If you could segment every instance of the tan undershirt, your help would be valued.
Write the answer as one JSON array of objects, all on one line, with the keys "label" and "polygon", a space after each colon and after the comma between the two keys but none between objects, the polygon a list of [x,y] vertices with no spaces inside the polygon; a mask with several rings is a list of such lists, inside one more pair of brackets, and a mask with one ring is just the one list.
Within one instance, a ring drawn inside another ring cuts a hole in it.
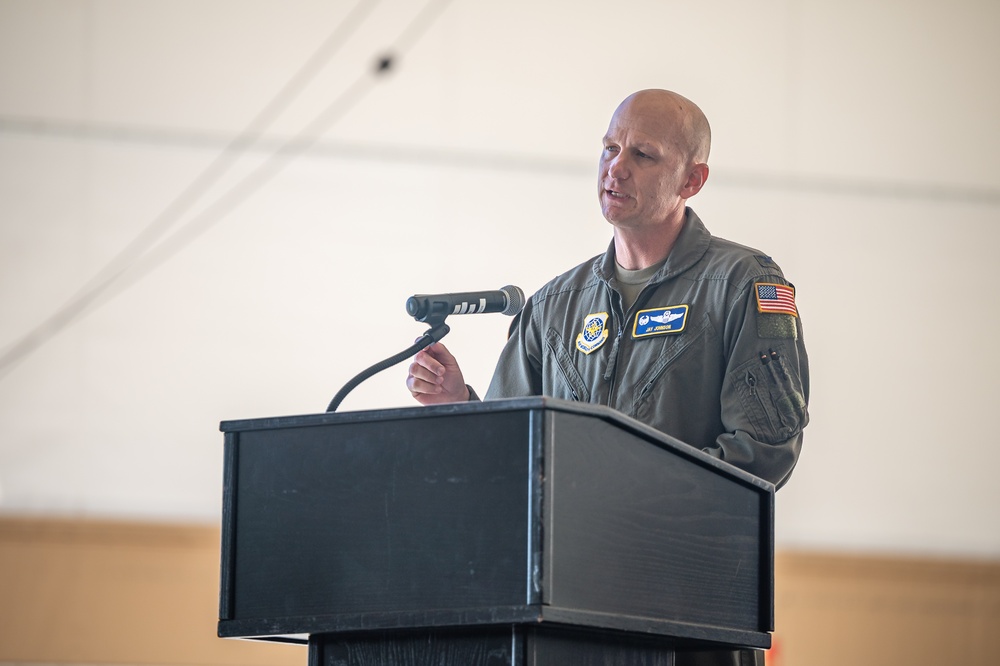
[{"label": "tan undershirt", "polygon": [[665,260],[649,267],[637,270],[628,270],[615,263],[615,275],[623,301],[622,305],[625,312],[629,310],[635,302],[639,294],[652,276],[663,267]]}]

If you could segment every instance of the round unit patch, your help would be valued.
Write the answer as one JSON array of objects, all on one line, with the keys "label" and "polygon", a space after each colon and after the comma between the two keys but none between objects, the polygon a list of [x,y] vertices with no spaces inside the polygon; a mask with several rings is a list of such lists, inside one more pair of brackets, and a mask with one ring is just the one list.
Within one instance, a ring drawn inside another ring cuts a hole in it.
[{"label": "round unit patch", "polygon": [[582,332],[578,336],[576,340],[577,349],[586,354],[589,354],[602,346],[609,336],[607,328],[608,313],[604,312],[587,314],[586,315]]}]

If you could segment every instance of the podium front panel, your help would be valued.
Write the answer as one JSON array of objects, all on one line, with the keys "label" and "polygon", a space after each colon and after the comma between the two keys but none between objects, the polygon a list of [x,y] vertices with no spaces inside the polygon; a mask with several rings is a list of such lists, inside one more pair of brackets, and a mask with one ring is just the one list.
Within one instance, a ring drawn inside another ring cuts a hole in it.
[{"label": "podium front panel", "polygon": [[354,616],[501,607],[522,607],[537,600],[530,583],[534,543],[529,530],[537,488],[532,488],[533,446],[529,411],[516,414],[472,414],[422,419],[416,428],[412,419],[385,419],[374,422],[341,422],[316,426],[250,430],[231,434],[226,448],[230,482],[231,580],[228,591],[229,619],[272,621],[281,633],[309,625],[309,616]]}]

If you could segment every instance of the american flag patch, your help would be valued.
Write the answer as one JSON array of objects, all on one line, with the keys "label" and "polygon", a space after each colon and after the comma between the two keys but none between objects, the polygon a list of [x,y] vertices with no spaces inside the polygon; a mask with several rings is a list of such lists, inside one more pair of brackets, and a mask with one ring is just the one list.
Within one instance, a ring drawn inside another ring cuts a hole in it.
[{"label": "american flag patch", "polygon": [[797,316],[797,310],[795,305],[794,288],[786,285],[769,283],[756,283],[755,286],[758,311],[762,313],[776,313]]}]

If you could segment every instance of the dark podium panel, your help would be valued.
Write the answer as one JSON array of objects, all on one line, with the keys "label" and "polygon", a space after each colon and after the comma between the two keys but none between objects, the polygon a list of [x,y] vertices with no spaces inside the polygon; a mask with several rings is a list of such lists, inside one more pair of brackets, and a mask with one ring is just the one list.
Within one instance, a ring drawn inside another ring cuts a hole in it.
[{"label": "dark podium panel", "polygon": [[[536,654],[554,650],[561,655],[657,653],[666,647],[714,645],[768,648],[773,627],[773,486],[607,408],[542,398],[225,422],[225,467],[219,636],[310,642],[310,664],[413,663],[392,652],[428,650],[435,643],[496,657],[457,657],[455,663],[548,663]],[[673,663],[643,656],[641,663]]]}]

